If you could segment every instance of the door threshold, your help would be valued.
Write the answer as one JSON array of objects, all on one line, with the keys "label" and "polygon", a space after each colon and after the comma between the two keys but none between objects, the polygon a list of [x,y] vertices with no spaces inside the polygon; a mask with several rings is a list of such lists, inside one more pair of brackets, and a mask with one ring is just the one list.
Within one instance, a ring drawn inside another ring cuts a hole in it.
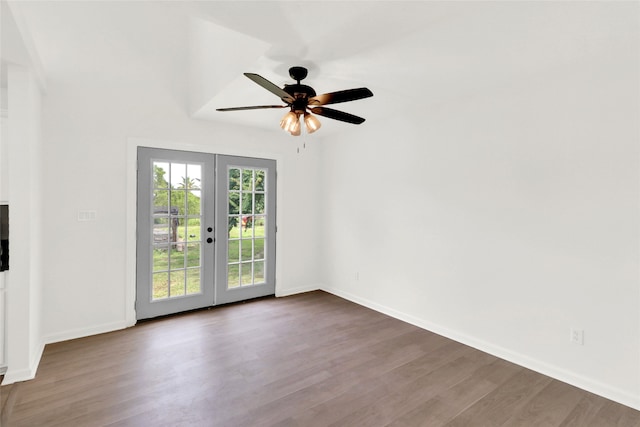
[{"label": "door threshold", "polygon": [[178,317],[194,313],[211,310],[254,302],[270,299],[276,299],[275,294],[257,297],[235,302],[224,303],[222,304],[203,307],[185,311],[177,313],[172,313],[155,317],[142,319],[137,320],[136,326],[137,325],[154,321],[159,320]]}]

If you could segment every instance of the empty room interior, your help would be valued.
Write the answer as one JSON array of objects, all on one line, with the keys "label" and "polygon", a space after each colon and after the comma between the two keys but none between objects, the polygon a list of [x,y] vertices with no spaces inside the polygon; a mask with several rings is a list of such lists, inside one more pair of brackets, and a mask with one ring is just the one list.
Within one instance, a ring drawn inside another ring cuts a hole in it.
[{"label": "empty room interior", "polygon": [[1,85],[0,198],[3,247],[0,282],[1,421],[8,426],[347,425],[596,425],[640,426],[640,3],[636,1],[1,1]]}]

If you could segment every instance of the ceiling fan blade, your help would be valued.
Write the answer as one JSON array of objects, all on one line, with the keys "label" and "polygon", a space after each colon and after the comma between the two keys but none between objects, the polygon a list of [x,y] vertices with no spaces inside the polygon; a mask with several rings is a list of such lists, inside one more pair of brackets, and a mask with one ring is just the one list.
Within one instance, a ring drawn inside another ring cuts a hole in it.
[{"label": "ceiling fan blade", "polygon": [[289,106],[275,105],[264,105],[262,106],[253,106],[239,107],[223,108],[219,108],[215,110],[218,111],[232,111],[249,110],[260,109],[281,108],[285,108]]},{"label": "ceiling fan blade", "polygon": [[315,107],[310,109],[310,111],[318,115],[345,122],[355,124],[360,124],[365,121],[365,119],[354,115],[333,109],[324,107]]},{"label": "ceiling fan blade", "polygon": [[373,96],[373,93],[367,88],[362,88],[350,89],[323,94],[315,96],[309,99],[309,105],[322,105],[333,104],[361,99]]},{"label": "ceiling fan blade", "polygon": [[244,75],[256,83],[279,97],[286,102],[291,103],[294,101],[293,97],[282,89],[273,83],[269,81],[263,77],[257,74],[251,73],[244,73]]}]

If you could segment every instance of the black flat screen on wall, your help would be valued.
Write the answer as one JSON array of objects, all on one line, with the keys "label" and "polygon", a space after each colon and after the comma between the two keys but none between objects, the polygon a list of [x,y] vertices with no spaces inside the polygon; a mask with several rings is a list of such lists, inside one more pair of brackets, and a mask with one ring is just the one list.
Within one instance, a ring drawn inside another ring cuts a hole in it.
[{"label": "black flat screen on wall", "polygon": [[5,204],[1,204],[0,207],[0,271],[4,271],[9,269],[9,207]]}]

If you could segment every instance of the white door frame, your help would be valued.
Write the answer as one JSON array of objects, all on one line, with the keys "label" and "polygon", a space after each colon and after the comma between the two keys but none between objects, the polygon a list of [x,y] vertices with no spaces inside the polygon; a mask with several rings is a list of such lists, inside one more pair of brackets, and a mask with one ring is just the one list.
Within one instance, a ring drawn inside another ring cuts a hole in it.
[{"label": "white door frame", "polygon": [[[137,179],[137,153],[138,147],[145,147],[198,152],[212,154],[218,154],[245,157],[257,157],[275,159],[278,165],[278,175],[283,177],[284,162],[282,154],[263,152],[235,147],[227,144],[208,141],[205,145],[163,140],[130,137],[127,142],[126,173],[126,237],[125,252],[126,262],[125,297],[125,321],[127,327],[135,325],[136,321],[135,303],[136,297],[136,247]],[[282,226],[284,214],[280,211],[276,211],[276,222],[278,230],[276,234],[276,259],[278,259],[275,270],[276,276],[276,296],[280,296],[282,284],[284,251],[284,237],[286,230]],[[282,206],[283,180],[279,178],[276,183],[276,208]]]}]

